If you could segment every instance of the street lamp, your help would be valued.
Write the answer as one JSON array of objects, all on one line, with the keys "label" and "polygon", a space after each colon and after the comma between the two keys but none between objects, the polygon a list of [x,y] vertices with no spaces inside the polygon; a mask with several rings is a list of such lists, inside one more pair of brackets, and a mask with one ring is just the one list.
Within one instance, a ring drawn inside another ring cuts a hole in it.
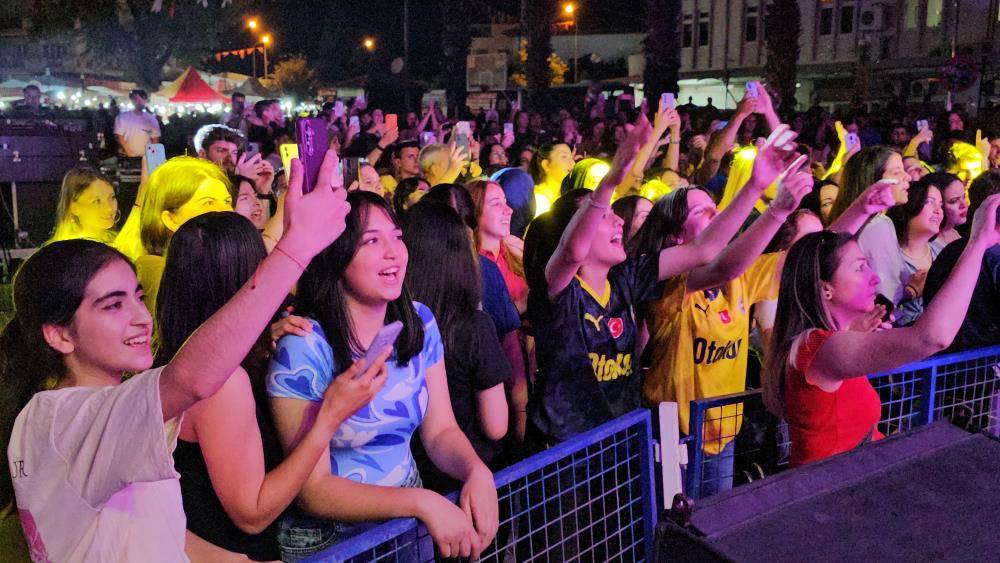
[{"label": "street lamp", "polygon": [[252,30],[256,30],[258,26],[258,22],[257,19],[249,19],[247,23],[248,28]]},{"label": "street lamp", "polygon": [[271,42],[271,37],[267,33],[261,37],[261,41],[263,45],[264,76],[265,81],[268,77],[268,47]]},{"label": "street lamp", "polygon": [[370,37],[366,37],[363,41],[363,45],[366,50],[370,52],[374,51],[376,44],[374,38]]},{"label": "street lamp", "polygon": [[573,54],[574,84],[579,83],[578,70],[578,66],[579,62],[578,57],[578,25],[575,19],[576,6],[572,3],[568,3],[563,6],[563,11],[570,20],[574,30],[574,49]]}]

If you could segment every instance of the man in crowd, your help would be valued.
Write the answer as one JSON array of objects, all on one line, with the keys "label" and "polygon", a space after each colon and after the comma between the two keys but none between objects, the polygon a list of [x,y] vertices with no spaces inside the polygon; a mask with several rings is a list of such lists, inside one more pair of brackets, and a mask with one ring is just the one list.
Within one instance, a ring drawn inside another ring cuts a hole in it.
[{"label": "man in crowd", "polygon": [[115,120],[114,133],[119,145],[121,154],[127,157],[137,158],[143,156],[146,145],[159,143],[161,134],[160,126],[155,115],[147,111],[148,95],[144,90],[137,89],[130,92],[129,97],[134,106],[133,110],[120,113]]},{"label": "man in crowd", "polygon": [[257,193],[264,196],[271,194],[273,180],[275,175],[273,166],[258,153],[247,158],[246,154],[239,154],[244,144],[244,139],[237,131],[224,125],[211,124],[201,127],[194,137],[194,144],[199,158],[211,161],[219,166],[229,174],[235,174],[251,180]]},{"label": "man in crowd", "polygon": [[404,141],[393,145],[390,161],[391,169],[391,174],[387,174],[380,177],[380,181],[388,192],[393,192],[398,182],[411,177],[418,177],[421,175],[420,156],[420,150],[417,142],[413,141]]},{"label": "man in crowd", "polygon": [[245,104],[245,94],[238,92],[234,92],[231,97],[231,106],[230,110],[224,113],[222,119],[221,123],[239,132],[245,139],[247,135],[248,124],[247,120],[249,111]]},{"label": "man in crowd", "polygon": [[419,154],[419,158],[421,173],[431,187],[444,183],[454,183],[461,174],[467,160],[467,152],[464,148],[453,145],[434,144],[423,147]]},{"label": "man in crowd", "polygon": [[247,137],[248,142],[260,143],[261,151],[263,157],[274,162],[281,162],[276,158],[277,152],[277,145],[276,140],[284,131],[285,118],[279,101],[275,99],[264,99],[255,103],[253,107],[253,113],[247,117]]},{"label": "man in crowd", "polygon": [[41,109],[41,91],[38,85],[33,84],[29,84],[22,89],[23,99],[18,101],[13,104],[14,109],[18,111],[36,112]]}]

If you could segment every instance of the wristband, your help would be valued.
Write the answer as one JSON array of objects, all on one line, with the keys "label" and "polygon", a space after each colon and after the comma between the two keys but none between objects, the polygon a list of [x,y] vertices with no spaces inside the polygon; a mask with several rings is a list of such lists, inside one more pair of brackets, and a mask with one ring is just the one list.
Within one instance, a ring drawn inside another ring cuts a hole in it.
[{"label": "wristband", "polygon": [[380,152],[385,152],[386,148],[382,147],[381,144],[377,144],[376,147]]},{"label": "wristband", "polygon": [[281,248],[279,244],[274,247],[274,250],[279,252],[283,254],[295,263],[300,269],[300,270],[304,272],[306,268],[299,260],[294,257],[289,253]]}]

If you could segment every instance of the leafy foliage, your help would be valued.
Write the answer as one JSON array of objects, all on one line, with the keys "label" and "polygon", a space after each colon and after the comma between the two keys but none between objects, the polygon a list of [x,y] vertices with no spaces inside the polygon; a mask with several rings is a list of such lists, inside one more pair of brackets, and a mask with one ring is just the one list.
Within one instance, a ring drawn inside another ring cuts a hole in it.
[{"label": "leafy foliage", "polygon": [[544,106],[546,91],[552,82],[552,68],[549,62],[552,51],[551,39],[552,35],[552,26],[555,19],[557,7],[556,0],[522,0],[522,20],[524,24],[527,41],[525,67],[525,76],[529,97],[529,102],[534,106]]},{"label": "leafy foliage", "polygon": [[680,2],[676,0],[646,0],[647,37],[642,41],[646,63],[643,77],[645,97],[651,100],[658,100],[663,91],[677,94],[680,90],[678,85],[680,62]]},{"label": "leafy foliage", "polygon": [[775,0],[767,8],[765,23],[765,36],[766,58],[765,73],[769,86],[780,97],[779,114],[786,117],[791,115],[795,109],[795,95],[797,79],[797,63],[800,52],[801,19],[797,0]]},{"label": "leafy foliage", "polygon": [[316,94],[317,72],[310,68],[306,58],[300,54],[278,62],[269,76],[271,87],[280,93],[284,97],[290,97],[300,100],[309,99]]}]

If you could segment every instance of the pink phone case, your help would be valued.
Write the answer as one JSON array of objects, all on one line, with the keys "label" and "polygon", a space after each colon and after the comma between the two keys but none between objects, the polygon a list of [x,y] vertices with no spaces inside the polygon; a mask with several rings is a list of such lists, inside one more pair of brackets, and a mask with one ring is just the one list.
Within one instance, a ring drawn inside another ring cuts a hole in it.
[{"label": "pink phone case", "polygon": [[303,118],[298,120],[296,124],[299,154],[298,158],[302,166],[304,178],[303,187],[303,193],[308,193],[314,190],[317,184],[320,169],[328,146],[326,124],[322,119],[312,118]]}]

